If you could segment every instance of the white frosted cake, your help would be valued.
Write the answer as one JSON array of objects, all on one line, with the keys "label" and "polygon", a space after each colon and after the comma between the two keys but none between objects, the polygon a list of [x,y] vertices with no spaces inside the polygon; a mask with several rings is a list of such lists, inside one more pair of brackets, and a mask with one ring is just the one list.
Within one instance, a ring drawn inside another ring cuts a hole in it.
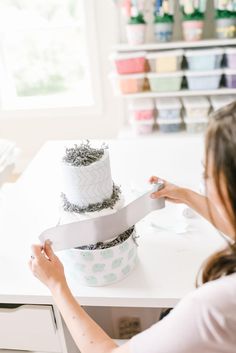
[{"label": "white frosted cake", "polygon": [[81,165],[75,166],[64,162],[63,165],[64,185],[62,191],[65,195],[68,201],[72,204],[74,204],[81,208],[85,208],[92,204],[100,203],[107,199],[111,197],[113,190],[113,184],[111,175],[109,155],[108,151],[104,150],[103,156],[98,160],[88,165]]},{"label": "white frosted cake", "polygon": [[[60,224],[65,224],[89,218],[97,217],[115,212],[123,205],[124,198],[121,195],[120,188],[113,183],[111,172],[108,147],[103,145],[99,148],[91,148],[89,141],[66,149],[62,162],[62,169],[63,183],[62,192],[63,210],[61,215]],[[82,284],[90,286],[99,286],[113,283],[118,281],[127,276],[133,268],[135,264],[137,249],[137,245],[135,241],[135,233],[134,226],[122,234],[103,243],[91,244],[81,247],[64,251],[65,265],[69,266],[69,272]]]},{"label": "white frosted cake", "polygon": [[101,148],[92,148],[88,142],[77,145],[71,148],[67,148],[62,164],[62,173],[63,179],[62,194],[64,211],[73,212],[80,214],[87,212],[101,211],[105,209],[112,209],[120,198],[120,188],[114,185],[112,180],[108,147],[102,145]]}]

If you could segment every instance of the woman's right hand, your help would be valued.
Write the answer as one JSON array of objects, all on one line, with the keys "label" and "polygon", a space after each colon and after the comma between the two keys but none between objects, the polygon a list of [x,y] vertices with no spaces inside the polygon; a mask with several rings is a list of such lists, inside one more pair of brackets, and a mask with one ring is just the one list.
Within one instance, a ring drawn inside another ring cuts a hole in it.
[{"label": "woman's right hand", "polygon": [[187,197],[188,193],[190,190],[180,187],[177,186],[171,183],[156,176],[152,176],[148,181],[152,184],[160,182],[164,182],[164,188],[159,191],[152,193],[151,196],[153,198],[159,198],[163,197],[167,200],[174,203],[186,203],[187,201]]}]

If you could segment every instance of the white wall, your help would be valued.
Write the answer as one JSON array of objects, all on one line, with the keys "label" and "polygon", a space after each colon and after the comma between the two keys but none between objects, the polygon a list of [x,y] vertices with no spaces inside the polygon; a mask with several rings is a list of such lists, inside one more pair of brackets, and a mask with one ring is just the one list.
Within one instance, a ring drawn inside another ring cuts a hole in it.
[{"label": "white wall", "polygon": [[44,142],[51,139],[70,139],[93,138],[111,138],[116,136],[119,129],[123,122],[123,99],[115,98],[111,89],[110,83],[107,77],[109,70],[108,56],[113,46],[119,39],[119,30],[117,14],[117,9],[112,0],[93,0],[95,5],[97,36],[96,40],[98,44],[99,54],[101,81],[101,85],[103,100],[103,110],[101,115],[91,116],[81,116],[70,118],[68,116],[47,118],[41,117],[34,118],[32,113],[32,118],[25,118],[22,116],[16,119],[10,118],[0,119],[0,138],[7,138],[16,141],[18,146],[22,149],[22,154],[17,169],[22,170],[27,164]]}]

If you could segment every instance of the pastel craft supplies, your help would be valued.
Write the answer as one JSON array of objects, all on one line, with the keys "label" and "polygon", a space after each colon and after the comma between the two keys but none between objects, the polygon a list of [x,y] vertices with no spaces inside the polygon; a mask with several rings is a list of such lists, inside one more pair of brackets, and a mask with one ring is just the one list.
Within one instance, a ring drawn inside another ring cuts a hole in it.
[{"label": "pastel craft supplies", "polygon": [[236,101],[236,95],[226,95],[224,96],[211,96],[210,99],[211,104],[214,111],[215,111],[231,103]]},{"label": "pastel craft supplies", "polygon": [[167,133],[173,133],[180,132],[182,129],[183,131],[183,122],[181,118],[177,119],[159,119],[158,117],[157,121],[159,128],[160,132]]},{"label": "pastel craft supplies", "polygon": [[129,119],[132,121],[149,121],[154,122],[155,116],[155,107],[153,99],[149,98],[139,98],[141,99],[136,99],[130,102],[128,106]]},{"label": "pastel craft supplies", "polygon": [[199,71],[185,71],[185,77],[186,75],[189,90],[214,90],[219,88],[221,79],[222,78],[223,70],[221,69],[217,69],[219,70]]},{"label": "pastel craft supplies", "polygon": [[209,121],[207,118],[188,118],[186,117],[184,118],[186,130],[189,133],[200,133],[205,131],[208,125]]},{"label": "pastel craft supplies", "polygon": [[110,60],[111,60],[115,63],[116,69],[118,74],[125,74],[144,73],[146,70],[146,56],[145,58],[146,53],[144,52],[135,52],[131,53],[124,53],[126,54],[120,53],[115,53],[110,56]]},{"label": "pastel craft supplies", "polygon": [[173,33],[173,29],[174,15],[173,17],[174,9],[174,1],[172,0],[167,0],[161,1],[157,0],[154,5],[154,36],[157,42],[167,42],[172,40]]},{"label": "pastel craft supplies", "polygon": [[183,31],[183,36],[186,41],[197,41],[202,39],[203,29],[203,23],[206,6],[206,0],[198,0],[200,1],[192,0],[180,0],[180,5],[183,17],[182,25]]},{"label": "pastel craft supplies", "polygon": [[183,76],[183,72],[181,71],[177,71],[179,72],[169,73],[151,73],[147,74],[151,91],[156,92],[162,92],[177,91],[181,89],[181,87]]},{"label": "pastel craft supplies", "polygon": [[140,135],[147,135],[152,133],[154,128],[154,121],[152,120],[145,120],[135,121],[131,120],[130,123],[132,129],[135,134]]},{"label": "pastel craft supplies", "polygon": [[226,69],[224,70],[226,81],[226,86],[229,88],[236,88],[236,69]]},{"label": "pastel craft supplies", "polygon": [[147,55],[146,58],[148,59],[151,71],[154,72],[160,73],[169,72],[175,72],[180,70],[183,56],[183,50],[174,50],[170,51],[164,51],[154,52]]},{"label": "pastel craft supplies", "polygon": [[231,69],[236,69],[236,48],[227,48],[225,51],[227,62],[227,67]]},{"label": "pastel craft supplies", "polygon": [[185,52],[185,56],[187,60],[189,70],[199,71],[219,69],[221,67],[222,57],[223,59],[224,50],[221,48],[212,48],[214,49],[207,48],[209,49],[190,50],[186,50]]},{"label": "pastel craft supplies", "polygon": [[197,97],[186,97],[182,98],[183,106],[185,111],[185,115],[189,120],[194,119],[207,119],[208,117],[209,112],[210,108],[210,103],[208,99],[205,97],[199,96]]},{"label": "pastel craft supplies", "polygon": [[156,99],[156,106],[158,117],[158,119],[165,120],[179,120],[181,116],[181,110],[182,106],[180,100],[177,98],[173,98],[160,98]]},{"label": "pastel craft supplies", "polygon": [[112,82],[114,91],[116,94],[120,94],[120,93],[124,94],[128,94],[142,92],[144,89],[146,75],[144,74],[139,74],[121,75],[117,75],[113,73],[113,74],[109,75]]},{"label": "pastel craft supplies", "polygon": [[143,12],[144,10],[144,5],[143,1],[139,0],[131,0],[131,4],[130,15],[128,19],[128,22],[126,26],[127,39],[129,44],[132,45],[139,45],[144,43],[145,41],[146,22],[144,16]]}]

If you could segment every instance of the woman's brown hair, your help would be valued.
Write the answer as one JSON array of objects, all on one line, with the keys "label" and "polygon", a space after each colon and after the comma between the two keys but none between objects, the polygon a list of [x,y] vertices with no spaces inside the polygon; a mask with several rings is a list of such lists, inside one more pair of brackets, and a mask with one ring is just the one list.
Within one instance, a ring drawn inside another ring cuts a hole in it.
[{"label": "woman's brown hair", "polygon": [[[211,156],[213,163],[213,176],[217,191],[221,201],[227,212],[227,214],[235,230],[233,242],[227,241],[227,246],[222,250],[212,255],[203,266],[202,271],[202,283],[204,283],[236,272],[236,190],[236,102],[235,102],[217,111],[211,115],[209,126],[206,135],[206,171],[208,170],[209,160],[209,155]],[[225,181],[228,199],[230,205],[230,209],[227,208],[220,181],[222,175]]]}]

